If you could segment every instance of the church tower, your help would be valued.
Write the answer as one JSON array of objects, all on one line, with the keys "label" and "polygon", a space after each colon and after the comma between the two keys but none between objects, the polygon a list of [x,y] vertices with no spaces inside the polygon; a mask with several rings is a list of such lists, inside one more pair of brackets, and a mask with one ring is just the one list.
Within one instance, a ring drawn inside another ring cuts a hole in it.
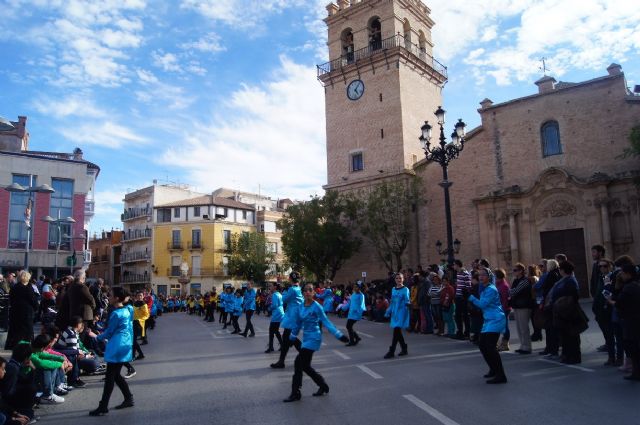
[{"label": "church tower", "polygon": [[318,78],[325,88],[328,182],[324,189],[348,190],[369,186],[382,179],[404,175],[412,170],[413,164],[425,157],[418,140],[423,121],[430,118],[441,103],[441,91],[447,79],[447,68],[433,58],[431,32],[434,23],[429,15],[431,10],[420,0],[340,0],[327,6],[328,16],[325,20],[328,27],[329,62],[318,66]]}]

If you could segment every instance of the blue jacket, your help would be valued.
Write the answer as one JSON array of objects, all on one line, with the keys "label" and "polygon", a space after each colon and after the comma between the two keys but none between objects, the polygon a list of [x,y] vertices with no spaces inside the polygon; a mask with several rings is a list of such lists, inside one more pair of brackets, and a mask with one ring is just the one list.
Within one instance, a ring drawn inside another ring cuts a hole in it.
[{"label": "blue jacket", "polygon": [[322,306],[325,313],[332,312],[334,311],[333,304],[333,293],[331,289],[326,287],[320,298],[322,298],[323,302]]},{"label": "blue jacket", "polygon": [[410,302],[410,295],[409,290],[405,285],[402,288],[398,289],[394,287],[392,290],[392,294],[389,307],[385,313],[385,317],[390,317],[391,319],[390,324],[391,328],[409,328],[409,309],[408,305]]},{"label": "blue jacket", "polygon": [[133,308],[130,304],[123,307],[115,309],[110,315],[107,329],[96,337],[100,341],[108,340],[104,354],[104,360],[108,363],[121,363],[131,361],[133,356]]},{"label": "blue jacket", "polygon": [[239,316],[242,314],[243,308],[244,300],[242,296],[238,297],[234,295],[233,296],[232,303],[233,303],[232,307],[232,311],[234,316]]},{"label": "blue jacket", "polygon": [[283,305],[282,295],[279,291],[275,291],[272,295],[271,302],[271,323],[280,323],[283,319],[285,315]]},{"label": "blue jacket", "polygon": [[290,339],[294,341],[301,328],[303,331],[303,336],[302,347],[311,350],[316,351],[320,348],[322,341],[322,333],[320,329],[319,323],[322,322],[330,333],[339,338],[343,336],[342,332],[337,329],[327,317],[321,305],[314,300],[309,306],[303,305],[297,309],[297,314],[295,318],[291,334]]},{"label": "blue jacket", "polygon": [[246,311],[250,311],[248,310],[255,311],[256,309],[256,290],[252,288],[245,291],[244,296],[243,310]]},{"label": "blue jacket", "polygon": [[224,307],[226,312],[233,313],[235,302],[235,296],[233,293],[229,294],[230,293],[225,293],[225,298]]},{"label": "blue jacket", "polygon": [[286,306],[284,318],[281,323],[281,327],[285,329],[293,329],[296,320],[298,308],[303,304],[304,299],[301,292],[301,288],[298,286],[292,286],[283,294],[282,298],[283,302]]},{"label": "blue jacket", "polygon": [[349,303],[349,312],[347,318],[354,320],[360,320],[362,317],[362,315],[366,308],[364,295],[361,293],[356,293],[354,292],[351,296]]},{"label": "blue jacket", "polygon": [[484,288],[479,299],[472,295],[469,297],[469,301],[482,310],[483,314],[484,322],[481,332],[484,333],[503,333],[506,328],[506,318],[501,303],[499,293],[494,284],[490,284]]}]

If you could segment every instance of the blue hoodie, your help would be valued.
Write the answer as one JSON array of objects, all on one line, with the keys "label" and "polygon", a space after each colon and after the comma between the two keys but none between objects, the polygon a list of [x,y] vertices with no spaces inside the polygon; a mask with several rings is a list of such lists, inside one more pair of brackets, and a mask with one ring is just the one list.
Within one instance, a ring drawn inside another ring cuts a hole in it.
[{"label": "blue hoodie", "polygon": [[331,289],[329,288],[325,288],[323,293],[322,293],[321,297],[323,300],[323,304],[322,304],[324,312],[326,312],[324,313],[333,312],[333,293]]},{"label": "blue hoodie", "polygon": [[280,323],[283,319],[285,315],[283,305],[282,295],[279,291],[275,291],[272,295],[271,302],[271,323]]},{"label": "blue hoodie", "polygon": [[104,354],[104,360],[108,363],[121,363],[131,361],[133,356],[133,308],[130,304],[120,308],[116,308],[111,314],[108,321],[108,328],[96,338],[101,341],[107,340],[106,348]]},{"label": "blue hoodie", "polygon": [[256,290],[252,288],[251,289],[247,289],[244,294],[244,298],[243,309],[245,311],[250,311],[248,310],[255,311],[256,309]]},{"label": "blue hoodie", "polygon": [[295,319],[291,334],[290,339],[294,341],[301,328],[303,332],[302,348],[304,348],[315,351],[319,350],[322,342],[322,333],[320,329],[319,323],[322,322],[330,333],[338,339],[344,335],[340,332],[327,317],[321,305],[314,300],[309,306],[303,304],[297,311],[297,315]]},{"label": "blue hoodie", "polygon": [[392,294],[390,304],[384,316],[391,318],[390,324],[391,328],[409,328],[409,310],[408,305],[410,302],[410,296],[409,289],[405,286],[399,289],[395,287],[392,290]]},{"label": "blue hoodie", "polygon": [[239,316],[242,314],[244,301],[242,296],[238,296],[234,295],[232,300],[233,304],[232,311],[234,316]]},{"label": "blue hoodie", "polygon": [[349,303],[349,310],[347,318],[354,320],[361,320],[363,314],[366,308],[365,303],[365,299],[363,294],[354,292],[351,296]]},{"label": "blue hoodie", "polygon": [[293,329],[296,319],[297,315],[297,311],[304,301],[300,287],[292,285],[282,296],[283,303],[287,306],[286,307],[284,318],[281,323],[281,327],[285,329]]},{"label": "blue hoodie", "polygon": [[506,326],[506,318],[502,307],[498,290],[493,283],[492,283],[485,287],[481,294],[479,299],[472,295],[469,297],[469,301],[482,310],[484,321],[481,333],[503,333]]}]

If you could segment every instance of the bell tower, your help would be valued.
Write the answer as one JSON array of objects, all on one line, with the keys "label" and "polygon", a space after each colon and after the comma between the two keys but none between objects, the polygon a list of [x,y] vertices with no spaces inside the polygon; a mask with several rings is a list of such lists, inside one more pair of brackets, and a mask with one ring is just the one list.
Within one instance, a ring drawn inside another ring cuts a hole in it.
[{"label": "bell tower", "polygon": [[327,159],[328,181],[324,189],[349,190],[374,184],[378,180],[403,175],[413,168],[413,164],[424,157],[418,138],[425,117],[430,117],[441,103],[442,88],[447,80],[447,68],[432,57],[431,30],[434,24],[428,7],[420,0],[339,0],[327,6],[328,16],[324,20],[328,27],[329,62],[317,66],[318,78],[325,88],[327,139]]}]

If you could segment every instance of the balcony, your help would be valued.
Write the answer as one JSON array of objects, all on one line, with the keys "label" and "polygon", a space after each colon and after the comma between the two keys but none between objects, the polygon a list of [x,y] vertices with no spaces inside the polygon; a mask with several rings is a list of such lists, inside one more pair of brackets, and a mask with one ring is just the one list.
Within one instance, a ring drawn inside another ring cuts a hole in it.
[{"label": "balcony", "polygon": [[200,251],[204,249],[201,241],[197,241],[193,242],[189,241],[191,242],[188,242],[188,249],[191,251]]},{"label": "balcony", "polygon": [[121,221],[124,222],[133,220],[141,218],[150,218],[152,215],[152,208],[131,208],[125,211],[121,216]]},{"label": "balcony", "polygon": [[88,201],[85,201],[84,211],[84,215],[87,217],[93,217],[95,214],[95,203],[96,202],[87,200]]},{"label": "balcony", "polygon": [[[207,277],[222,276],[222,272],[217,270],[213,267],[207,267],[191,270],[187,274],[188,276],[195,277]],[[181,271],[179,266],[174,266],[167,269],[167,276],[172,277],[181,277]]]},{"label": "balcony", "polygon": [[148,253],[149,252],[130,252],[126,253],[122,253],[120,259],[121,263],[131,263],[144,261],[143,262],[149,261],[150,257]]},{"label": "balcony", "polygon": [[148,228],[146,229],[137,229],[133,230],[129,229],[128,231],[124,233],[123,237],[123,241],[127,242],[139,240],[147,239],[151,238],[152,234],[152,230]]},{"label": "balcony", "polygon": [[184,246],[182,242],[183,241],[172,241],[167,243],[167,249],[170,251],[180,251],[184,250]]},{"label": "balcony", "polygon": [[122,277],[121,283],[132,284],[145,284],[150,283],[150,276],[147,274],[127,274]]},{"label": "balcony", "polygon": [[[447,67],[442,64],[428,54],[417,45],[405,39],[402,35],[399,34],[342,56],[329,62],[317,66],[317,77],[324,85],[330,78],[329,74],[334,71],[341,70],[351,65],[356,64],[363,59],[370,58],[372,62],[374,57],[379,55],[386,58],[390,50],[396,48],[401,48],[417,57],[423,62],[435,73],[434,77],[439,80],[446,81],[448,78],[447,71]],[[371,61],[367,61],[368,66]]]}]

